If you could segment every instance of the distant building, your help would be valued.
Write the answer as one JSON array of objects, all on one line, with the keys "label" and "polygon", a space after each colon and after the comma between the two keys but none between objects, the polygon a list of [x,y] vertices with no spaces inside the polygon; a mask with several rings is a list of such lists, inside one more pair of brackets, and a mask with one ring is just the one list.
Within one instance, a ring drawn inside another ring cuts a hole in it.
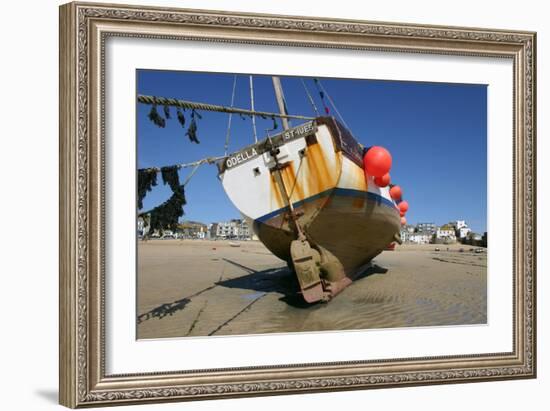
[{"label": "distant building", "polygon": [[465,226],[464,227],[458,228],[456,230],[456,234],[457,238],[462,239],[466,237],[471,231],[471,229],[469,227]]},{"label": "distant building", "polygon": [[408,241],[412,243],[419,244],[428,244],[431,242],[433,235],[431,232],[413,232],[415,233],[411,233],[410,232]]},{"label": "distant building", "polygon": [[234,234],[234,226],[235,225],[230,222],[218,222],[216,226],[216,237],[219,238],[233,238]]},{"label": "distant building", "polygon": [[138,237],[142,237],[145,233],[144,232],[145,228],[145,224],[144,220],[141,216],[137,218],[137,233]]},{"label": "distant building", "polygon": [[471,230],[468,226],[465,220],[457,220],[449,223],[447,224],[453,226],[455,233],[456,238],[461,240],[465,238],[471,231]]},{"label": "distant building", "polygon": [[216,237],[216,235],[218,223],[212,223],[207,226],[207,231],[206,238],[211,239],[215,239]]},{"label": "distant building", "polygon": [[460,230],[462,228],[468,227],[465,221],[466,220],[458,220],[454,222],[454,226],[456,230]]},{"label": "distant building", "polygon": [[485,244],[486,247],[486,235],[484,241],[484,237],[480,234],[474,232],[470,232],[463,240],[463,243],[476,246],[482,246]]},{"label": "distant building", "polygon": [[418,223],[416,226],[416,232],[424,232],[435,233],[437,229],[437,226],[434,224],[436,223]]},{"label": "distant building", "polygon": [[447,243],[456,242],[456,237],[455,228],[452,224],[447,224],[437,228],[435,239],[436,237],[436,242],[441,243]]},{"label": "distant building", "polygon": [[402,228],[404,229],[409,233],[411,233],[415,232],[416,228],[414,225],[406,225]]},{"label": "distant building", "polygon": [[400,232],[401,239],[403,243],[411,242],[410,241],[410,236],[415,232],[416,228],[414,225],[406,225],[401,227]]},{"label": "distant building", "polygon": [[215,237],[225,239],[251,239],[251,234],[252,232],[246,220],[240,219],[233,219],[229,221],[215,223],[212,225],[216,224],[215,233]]},{"label": "distant building", "polygon": [[410,236],[411,234],[406,227],[402,227],[404,228],[401,228],[400,233],[401,241],[404,243],[406,243],[410,241]]},{"label": "distant building", "polygon": [[178,238],[193,239],[202,239],[206,238],[207,234],[207,226],[203,223],[192,221],[182,221],[178,226],[177,234]]},{"label": "distant building", "polygon": [[149,218],[148,214],[143,216],[139,216],[137,219],[137,232],[138,238],[141,238],[148,235],[149,233],[150,226],[149,225]]}]

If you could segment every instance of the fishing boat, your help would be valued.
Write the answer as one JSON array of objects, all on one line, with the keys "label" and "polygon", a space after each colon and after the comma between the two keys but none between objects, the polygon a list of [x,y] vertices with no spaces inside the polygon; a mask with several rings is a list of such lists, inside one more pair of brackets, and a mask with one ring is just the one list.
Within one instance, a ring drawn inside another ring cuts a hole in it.
[{"label": "fishing boat", "polygon": [[[254,132],[254,143],[230,154],[171,167],[194,167],[187,182],[200,164],[214,163],[218,166],[219,176],[226,194],[247,221],[261,242],[275,255],[286,262],[296,275],[304,300],[310,303],[330,300],[339,293],[367,268],[372,259],[386,249],[393,242],[400,242],[400,226],[406,223],[404,216],[409,204],[401,200],[401,188],[390,184],[388,171],[391,166],[391,155],[381,147],[366,148],[355,139],[336,108],[339,119],[329,115],[326,105],[324,117],[320,115],[307,89],[303,84],[317,116],[288,115],[280,78],[272,77],[275,94],[280,113],[258,112],[254,108],[252,75],[250,76],[251,110],[234,108],[235,77],[231,107],[151,96],[138,96],[138,102],[153,105],[149,118],[159,126],[164,128],[164,119],[159,117],[155,106],[163,105],[168,119],[167,106],[193,110],[192,120],[196,109],[230,113],[226,141],[226,153],[232,113],[251,116]],[[268,131],[264,139],[257,139],[254,116],[279,118],[283,126],[282,132],[272,135]],[[289,122],[291,118],[301,123],[291,127]],[[188,134],[196,131],[193,119]],[[156,173],[162,169],[149,169],[144,171]],[[166,207],[160,206],[161,211],[166,212]],[[174,209],[181,208],[182,201]],[[174,199],[182,198],[176,193]]]},{"label": "fishing boat", "polygon": [[[285,261],[295,272],[304,298],[307,302],[328,301],[350,284],[368,265],[373,258],[387,248],[392,241],[398,241],[401,224],[400,210],[391,195],[389,186],[381,187],[375,184],[374,177],[365,174],[364,165],[365,149],[338,120],[330,116],[320,116],[294,127],[283,121],[284,131],[279,134],[267,137],[224,158],[218,163],[219,175],[226,193],[234,205],[249,222],[261,242],[275,255]],[[284,95],[275,87],[281,113],[285,114]]]}]

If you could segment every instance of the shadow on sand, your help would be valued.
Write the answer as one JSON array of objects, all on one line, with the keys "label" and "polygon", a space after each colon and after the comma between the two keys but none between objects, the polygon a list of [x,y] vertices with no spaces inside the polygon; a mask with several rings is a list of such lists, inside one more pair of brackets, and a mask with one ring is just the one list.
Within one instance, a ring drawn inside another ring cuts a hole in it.
[{"label": "shadow on sand", "polygon": [[[229,288],[246,289],[263,293],[278,293],[283,295],[279,300],[284,302],[293,307],[306,309],[317,306],[319,303],[312,304],[305,302],[299,292],[299,284],[292,270],[286,267],[281,267],[259,271],[253,269],[231,260],[223,258],[224,261],[250,273],[240,277],[225,280],[221,280],[208,287],[201,290],[191,295],[172,302],[163,304],[149,311],[138,316],[137,322],[139,323],[152,318],[162,319],[184,309],[187,304],[190,303],[192,298],[218,286]],[[385,274],[388,270],[375,264],[372,264],[355,278],[354,283],[373,274]]]},{"label": "shadow on sand", "polygon": [[[299,293],[299,285],[295,275],[289,268],[283,267],[261,271],[257,271],[231,260],[224,258],[225,261],[251,273],[237,278],[217,282],[217,285],[230,288],[248,289],[258,292],[263,292],[267,293],[272,292],[283,294],[280,300],[296,308],[309,308],[316,305],[305,302]],[[374,274],[384,274],[389,270],[375,264],[372,264],[355,278],[354,282],[358,281]]]}]

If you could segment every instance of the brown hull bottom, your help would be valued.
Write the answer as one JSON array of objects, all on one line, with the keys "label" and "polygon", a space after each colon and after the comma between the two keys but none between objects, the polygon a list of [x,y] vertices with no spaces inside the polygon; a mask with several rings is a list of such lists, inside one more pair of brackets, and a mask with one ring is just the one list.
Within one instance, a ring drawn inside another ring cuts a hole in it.
[{"label": "brown hull bottom", "polygon": [[[362,193],[364,195],[356,195],[360,192],[344,192],[344,195],[332,194],[329,199],[316,199],[307,206],[314,206],[317,202],[320,207],[319,211],[311,221],[303,227],[309,242],[313,248],[317,247],[327,251],[329,255],[340,263],[346,277],[331,279],[333,289],[338,290],[334,295],[350,283],[350,279],[355,278],[375,256],[382,252],[394,239],[395,234],[399,232],[400,226],[400,217],[395,207],[379,198]],[[279,228],[281,219],[280,215],[274,217],[270,220],[255,223],[255,230],[259,238],[266,246],[272,252],[278,257],[286,261],[292,266],[291,244],[296,238],[293,232]]]}]

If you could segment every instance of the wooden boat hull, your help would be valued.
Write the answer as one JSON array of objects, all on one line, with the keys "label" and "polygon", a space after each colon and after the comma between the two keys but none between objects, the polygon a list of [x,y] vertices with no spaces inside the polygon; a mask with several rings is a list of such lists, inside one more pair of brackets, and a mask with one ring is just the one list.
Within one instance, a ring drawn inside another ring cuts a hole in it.
[{"label": "wooden boat hull", "polygon": [[[337,262],[347,279],[354,278],[369,261],[385,249],[394,239],[400,228],[400,218],[398,209],[389,194],[389,189],[377,187],[370,176],[366,178],[362,166],[363,147],[338,123],[333,118],[318,118],[314,122],[291,129],[280,135],[246,148],[239,153],[229,156],[220,166],[220,175],[226,192],[237,208],[252,224],[254,232],[272,253],[292,265],[291,245],[297,238],[295,223],[300,226],[310,245]],[[345,288],[346,283],[338,287]]]},{"label": "wooden boat hull", "polygon": [[[305,229],[308,238],[313,244],[317,244],[325,248],[338,258],[344,267],[346,275],[353,278],[358,274],[358,270],[386,248],[394,239],[395,233],[399,232],[400,224],[399,214],[395,210],[393,204],[387,203],[385,199],[361,191],[341,189],[337,189],[332,191],[314,220]],[[291,262],[290,249],[290,243],[295,239],[295,235],[291,231],[275,227],[273,223],[280,219],[276,216],[267,221],[256,220],[253,225],[255,232],[259,238],[273,254],[287,262]],[[323,202],[320,200],[312,200],[316,202]]]}]

